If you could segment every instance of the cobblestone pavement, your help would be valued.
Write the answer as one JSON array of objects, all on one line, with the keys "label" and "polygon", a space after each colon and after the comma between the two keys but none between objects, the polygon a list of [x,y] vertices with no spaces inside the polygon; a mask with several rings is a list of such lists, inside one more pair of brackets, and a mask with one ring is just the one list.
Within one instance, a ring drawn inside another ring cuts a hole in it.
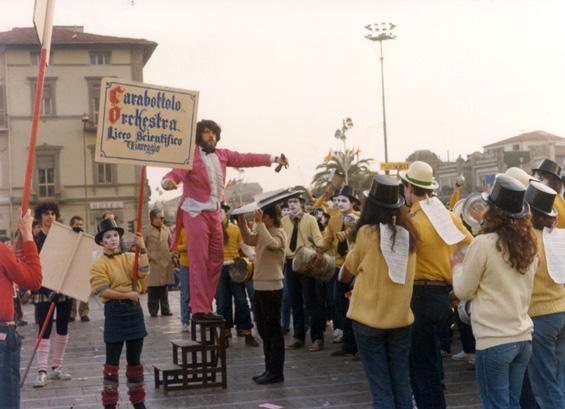
[{"label": "cobblestone pavement", "polygon": [[[145,366],[146,405],[149,409],[170,408],[191,408],[195,409],[214,408],[247,409],[259,408],[266,402],[286,409],[337,408],[370,408],[370,395],[360,362],[354,362],[349,358],[335,358],[328,355],[339,347],[328,342],[324,351],[313,353],[303,350],[287,351],[285,366],[285,383],[267,386],[256,385],[250,378],[264,370],[262,348],[245,347],[243,338],[232,338],[227,354],[228,389],[214,388],[171,392],[167,394],[154,388],[152,364],[172,361],[171,339],[188,338],[190,334],[182,334],[179,319],[179,292],[170,292],[169,297],[174,317],[145,318],[149,334],[145,341],[142,362]],[[67,350],[64,367],[74,378],[69,381],[50,381],[43,389],[33,389],[32,384],[36,374],[33,365],[22,392],[22,408],[28,409],[35,408],[47,409],[64,408],[101,408],[100,396],[102,368],[104,360],[104,345],[102,337],[103,315],[102,306],[93,298],[90,302],[90,322],[85,323],[77,321],[70,324],[70,340]],[[455,409],[470,408],[477,409],[481,407],[474,380],[474,373],[466,364],[445,358],[446,396],[449,407]],[[22,368],[26,365],[32,350],[36,327],[31,324],[20,329],[20,333],[25,336],[22,354]],[[124,362],[121,366],[120,379],[120,409],[132,407],[127,399]],[[24,308],[26,318],[33,323],[33,307],[27,304]],[[142,304],[146,311],[146,298],[142,295]],[[328,332],[327,340],[331,339]]]}]

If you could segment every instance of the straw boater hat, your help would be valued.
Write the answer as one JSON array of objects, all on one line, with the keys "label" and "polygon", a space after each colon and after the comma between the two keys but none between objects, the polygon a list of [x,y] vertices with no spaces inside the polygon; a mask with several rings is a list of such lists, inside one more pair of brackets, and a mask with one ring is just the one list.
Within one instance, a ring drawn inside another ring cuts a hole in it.
[{"label": "straw boater hat", "polygon": [[399,176],[403,180],[411,185],[425,189],[431,190],[435,190],[440,186],[433,177],[433,171],[432,167],[428,164],[424,162],[420,161],[414,161],[410,166],[407,172],[400,172]]},{"label": "straw boater hat", "polygon": [[110,219],[105,219],[100,222],[98,226],[98,230],[95,237],[95,241],[98,245],[102,245],[102,238],[105,232],[112,230],[116,230],[121,238],[124,233],[124,228],[119,227],[113,218],[108,218]]},{"label": "straw boater hat", "polygon": [[556,217],[557,213],[553,206],[557,193],[549,187],[539,182],[532,182],[527,188],[525,197],[532,210],[551,217]]},{"label": "straw boater hat", "polygon": [[525,217],[529,214],[529,206],[525,199],[526,188],[514,178],[502,174],[496,177],[490,192],[482,194],[483,199],[491,206],[496,208],[501,213],[507,217],[518,219]]},{"label": "straw boater hat", "polygon": [[404,198],[400,194],[400,184],[397,179],[386,175],[376,175],[373,179],[370,190],[365,192],[368,203],[378,206],[393,209],[399,208],[403,206],[405,202]]},{"label": "straw boater hat", "polygon": [[527,172],[520,168],[516,167],[511,167],[506,170],[504,174],[513,178],[520,182],[523,186],[527,188],[530,182],[533,181],[539,181],[538,179],[528,174]]}]

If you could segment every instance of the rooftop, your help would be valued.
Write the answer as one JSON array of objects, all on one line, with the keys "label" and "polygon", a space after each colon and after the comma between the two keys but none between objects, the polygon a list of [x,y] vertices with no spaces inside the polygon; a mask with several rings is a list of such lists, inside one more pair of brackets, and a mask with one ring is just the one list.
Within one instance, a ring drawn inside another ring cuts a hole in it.
[{"label": "rooftop", "polygon": [[[110,36],[88,33],[84,33],[84,26],[53,26],[52,45],[53,48],[62,47],[73,47],[96,46],[139,46],[145,48],[144,60],[146,63],[157,46],[156,42],[151,41],[144,39]],[[16,27],[9,31],[0,32],[0,46],[19,47],[39,47],[39,42],[34,27]]]},{"label": "rooftop", "polygon": [[524,142],[560,142],[565,143],[565,138],[545,132],[545,131],[538,130],[531,132],[525,133],[512,137],[484,146],[485,149],[489,148],[493,148],[513,143]]}]

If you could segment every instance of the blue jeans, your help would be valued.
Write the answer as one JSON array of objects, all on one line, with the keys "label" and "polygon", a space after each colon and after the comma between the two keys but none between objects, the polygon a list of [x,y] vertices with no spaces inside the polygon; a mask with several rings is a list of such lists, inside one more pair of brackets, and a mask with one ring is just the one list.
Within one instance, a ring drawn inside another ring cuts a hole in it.
[{"label": "blue jeans", "polygon": [[411,381],[415,400],[419,409],[444,409],[446,406],[443,388],[443,365],[440,347],[441,332],[447,316],[452,313],[449,303],[449,288],[445,286],[435,286],[415,285],[411,305],[415,318],[412,328],[410,362]]},{"label": "blue jeans", "polygon": [[522,388],[524,376],[532,351],[532,345],[531,341],[524,341],[504,344],[482,350],[476,350],[476,375],[479,388],[481,401],[485,409],[520,409],[520,396]]},{"label": "blue jeans", "polygon": [[181,296],[180,297],[181,321],[182,324],[188,325],[190,321],[190,309],[189,305],[190,301],[189,273],[189,268],[186,266],[179,266],[179,276]]},{"label": "blue jeans", "polygon": [[229,276],[229,266],[224,266],[221,273],[216,292],[217,313],[223,316],[226,322],[225,325],[227,329],[233,328],[234,324],[232,298],[235,305],[235,324],[238,330],[248,330],[254,328],[251,319],[250,308],[247,302],[244,283],[234,283]]},{"label": "blue jeans", "polygon": [[6,339],[0,339],[0,409],[20,409],[20,360],[21,340],[20,336],[16,333],[16,329],[12,327],[0,327],[0,337]]},{"label": "blue jeans", "polygon": [[392,329],[379,329],[370,327],[353,320],[353,327],[365,373],[368,381],[373,401],[373,407],[380,409],[412,409],[412,391],[410,385],[409,358],[411,337],[411,327]]},{"label": "blue jeans", "polygon": [[532,342],[532,354],[528,369],[528,373],[533,393],[537,402],[541,409],[550,409],[565,408],[565,311],[531,318],[534,324],[534,330]]}]

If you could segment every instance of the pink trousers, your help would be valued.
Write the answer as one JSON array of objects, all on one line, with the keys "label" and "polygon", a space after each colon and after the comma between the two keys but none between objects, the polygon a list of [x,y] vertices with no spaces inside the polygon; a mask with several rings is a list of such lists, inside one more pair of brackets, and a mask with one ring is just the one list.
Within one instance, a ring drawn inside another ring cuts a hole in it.
[{"label": "pink trousers", "polygon": [[190,305],[192,313],[205,313],[212,312],[212,305],[223,264],[223,235],[219,211],[215,212],[203,212],[195,217],[191,217],[188,212],[184,212],[184,226],[187,233],[187,250],[189,261],[189,267]]}]

